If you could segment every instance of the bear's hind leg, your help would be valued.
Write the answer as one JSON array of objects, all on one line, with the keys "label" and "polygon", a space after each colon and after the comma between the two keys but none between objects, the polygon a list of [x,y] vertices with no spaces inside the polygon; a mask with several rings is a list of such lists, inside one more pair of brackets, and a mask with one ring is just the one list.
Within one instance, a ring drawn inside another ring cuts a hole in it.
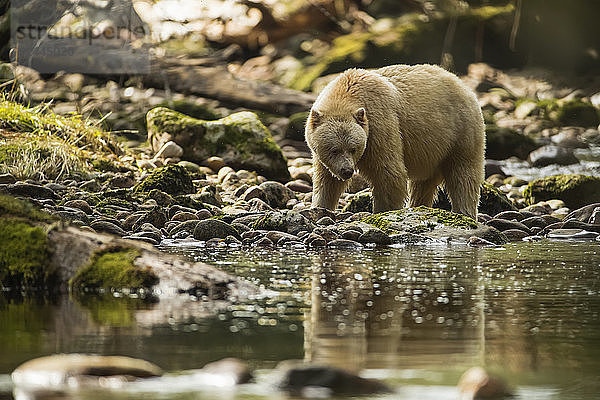
[{"label": "bear's hind leg", "polygon": [[444,177],[445,187],[451,202],[453,212],[460,213],[476,219],[480,193],[480,186],[483,180],[483,164],[480,168],[474,161],[465,161],[462,165],[455,162],[448,165],[444,168]]},{"label": "bear's hind leg", "polygon": [[436,176],[425,180],[416,181],[410,180],[409,183],[410,200],[409,205],[411,207],[424,206],[431,207],[439,185],[442,179],[441,176]]}]

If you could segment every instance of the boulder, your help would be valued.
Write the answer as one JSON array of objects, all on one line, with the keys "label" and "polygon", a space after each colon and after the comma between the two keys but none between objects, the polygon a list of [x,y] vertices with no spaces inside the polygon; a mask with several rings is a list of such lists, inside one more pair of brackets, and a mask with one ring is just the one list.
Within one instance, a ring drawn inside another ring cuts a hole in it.
[{"label": "boulder", "polygon": [[539,147],[533,139],[512,129],[503,127],[502,128],[495,125],[486,125],[486,158],[497,160],[503,160],[515,156],[521,159],[526,159],[529,153]]},{"label": "boulder", "polygon": [[215,238],[220,238],[224,239],[228,236],[232,236],[239,238],[240,236],[236,229],[229,224],[225,222],[218,219],[209,218],[211,219],[202,220],[196,224],[194,231],[194,238],[198,240],[205,241]]},{"label": "boulder", "polygon": [[265,195],[265,202],[274,208],[285,208],[287,203],[291,199],[297,198],[293,191],[284,185],[278,182],[272,181],[267,181],[259,185],[259,187]]},{"label": "boulder", "polygon": [[179,165],[170,165],[158,169],[153,172],[141,182],[135,186],[135,192],[142,193],[148,193],[153,190],[156,189],[173,196],[190,194],[195,192],[191,177],[185,168]]},{"label": "boulder", "polygon": [[101,377],[118,377],[130,381],[142,378],[158,377],[163,374],[162,370],[154,364],[144,360],[121,356],[109,356],[78,354],[58,354],[37,358],[23,363],[13,371],[11,377],[15,386],[29,388],[59,389],[71,386],[79,387],[81,383],[88,384],[98,383]]},{"label": "boulder", "polygon": [[259,218],[252,224],[252,228],[256,230],[274,230],[284,232],[295,235],[302,231],[306,231],[311,232],[314,228],[314,224],[301,214],[297,212],[288,210],[284,210],[282,211],[276,211],[266,212],[263,216]]},{"label": "boulder", "polygon": [[182,158],[189,161],[200,163],[212,156],[221,157],[225,163],[235,169],[241,169],[254,170],[268,178],[280,181],[286,181],[290,179],[287,162],[280,148],[274,141],[269,131],[253,112],[241,112],[213,121],[207,121],[193,118],[164,107],[158,107],[149,111],[147,115],[148,138],[153,150],[158,151],[166,142],[173,141],[184,149]]},{"label": "boulder", "polygon": [[497,229],[481,224],[466,216],[443,210],[421,206],[414,208],[409,208],[370,215],[361,219],[357,224],[366,232],[374,226],[388,235],[400,238],[409,234],[417,234],[426,239],[438,240],[446,238],[465,241],[473,235],[497,244],[505,243],[506,239]]},{"label": "boulder", "polygon": [[562,165],[568,165],[575,164],[579,162],[578,158],[574,154],[573,149],[551,145],[546,145],[531,152],[528,157],[529,163],[534,167],[542,167],[553,164]]},{"label": "boulder", "polygon": [[600,202],[600,177],[572,174],[570,175],[556,175],[535,180],[528,185],[523,194],[528,204],[534,204],[543,201],[554,199],[559,199],[564,201],[568,208],[575,209],[594,203]]}]

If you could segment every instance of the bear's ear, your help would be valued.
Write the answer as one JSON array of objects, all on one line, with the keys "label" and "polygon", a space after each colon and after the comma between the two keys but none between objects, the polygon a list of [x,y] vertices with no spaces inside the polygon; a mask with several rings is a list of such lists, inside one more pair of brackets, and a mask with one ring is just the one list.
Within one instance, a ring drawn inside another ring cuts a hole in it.
[{"label": "bear's ear", "polygon": [[318,125],[319,125],[322,119],[322,114],[316,110],[312,109],[310,113],[310,125],[313,129]]},{"label": "bear's ear", "polygon": [[362,126],[366,126],[367,122],[366,110],[362,107],[356,110],[354,114],[354,119],[355,117],[356,122]]}]

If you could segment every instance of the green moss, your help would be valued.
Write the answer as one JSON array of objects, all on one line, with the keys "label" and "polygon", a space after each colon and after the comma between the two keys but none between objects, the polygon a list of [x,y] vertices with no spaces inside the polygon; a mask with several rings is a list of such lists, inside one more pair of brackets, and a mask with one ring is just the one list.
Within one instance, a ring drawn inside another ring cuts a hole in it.
[{"label": "green moss", "polygon": [[9,217],[18,218],[29,221],[49,223],[59,221],[56,217],[41,211],[35,207],[30,203],[26,201],[17,199],[11,196],[0,194],[0,217]]},{"label": "green moss", "polygon": [[[370,216],[364,217],[361,221],[369,224],[385,232],[389,231],[390,222],[384,218],[387,213],[377,213],[379,214],[374,214]],[[388,213],[392,213],[395,211],[392,211]]]},{"label": "green moss", "polygon": [[535,180],[527,186],[523,194],[528,204],[534,204],[540,201],[544,201],[552,199],[562,199],[569,208],[578,208],[591,203],[600,202],[600,177],[581,175],[571,174],[573,175],[556,175]]},{"label": "green moss", "polygon": [[157,189],[171,195],[180,195],[192,193],[195,191],[190,175],[185,168],[179,165],[168,165],[168,166],[156,169],[151,175],[147,177],[135,187],[134,191],[137,193],[147,193],[154,189]]},{"label": "green moss", "polygon": [[420,206],[413,209],[413,211],[421,213],[421,220],[433,220],[433,221],[446,226],[460,228],[466,228],[468,229],[477,227],[477,222],[470,217],[460,214],[451,212],[444,210],[431,208],[423,206]]},{"label": "green moss", "polygon": [[49,255],[47,233],[42,227],[35,226],[16,218],[1,216],[0,221],[0,258],[0,286],[13,288],[22,287],[45,287],[54,276],[54,271],[49,270]]},{"label": "green moss", "polygon": [[167,108],[197,119],[204,120],[215,120],[219,119],[223,117],[220,113],[205,105],[196,103],[188,100],[183,99],[181,100],[165,101],[157,105],[157,107],[165,107]]},{"label": "green moss", "polygon": [[148,130],[150,134],[167,132],[177,137],[184,150],[183,158],[190,161],[201,162],[210,156],[219,155],[228,155],[228,165],[235,169],[244,169],[255,170],[269,178],[281,180],[289,179],[289,172],[287,168],[287,161],[268,130],[253,112],[241,112],[213,121],[207,121],[193,118],[175,111],[162,107],[158,107],[149,111],[147,115]]},{"label": "green moss", "polygon": [[89,265],[80,269],[70,281],[70,285],[72,289],[94,288],[149,288],[157,283],[158,279],[154,273],[148,268],[144,269],[139,267],[134,264],[134,260],[140,256],[140,250],[123,246],[114,246],[97,251],[91,258]]},{"label": "green moss", "polygon": [[559,124],[566,125],[573,125],[585,127],[597,127],[600,122],[600,111],[595,108],[591,103],[581,101],[580,99],[573,99],[562,104],[558,109],[556,113],[555,119]]},{"label": "green moss", "polygon": [[484,213],[493,216],[503,211],[512,210],[516,210],[516,208],[504,193],[497,188],[487,182],[483,182],[480,189],[480,201],[478,209],[479,213]]},{"label": "green moss", "polygon": [[94,169],[99,171],[106,172],[120,172],[121,169],[112,161],[106,158],[99,158],[91,160],[91,164]]}]

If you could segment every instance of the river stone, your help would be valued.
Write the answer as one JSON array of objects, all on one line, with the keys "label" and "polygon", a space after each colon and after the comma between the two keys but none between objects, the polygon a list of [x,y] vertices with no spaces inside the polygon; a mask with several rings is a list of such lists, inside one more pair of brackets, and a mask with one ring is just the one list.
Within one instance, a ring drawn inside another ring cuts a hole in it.
[{"label": "river stone", "polygon": [[149,142],[155,152],[169,141],[173,141],[183,148],[183,159],[200,163],[212,156],[219,156],[229,166],[235,169],[244,169],[255,171],[268,178],[280,181],[288,181],[290,177],[285,157],[267,129],[253,112],[239,112],[215,121],[207,121],[193,118],[164,107],[158,107],[149,111],[146,116]]},{"label": "river stone", "polygon": [[227,358],[206,364],[201,370],[201,371],[227,379],[234,384],[241,384],[248,383],[253,377],[248,365],[242,360],[235,358]]},{"label": "river stone", "polygon": [[520,222],[512,220],[508,220],[495,218],[486,223],[486,225],[491,226],[501,231],[512,229],[516,229],[520,230],[531,233],[529,227]]},{"label": "river stone", "polygon": [[314,225],[306,218],[297,212],[286,210],[267,212],[262,216],[259,216],[251,226],[253,229],[270,231],[275,230],[297,235],[300,231],[311,231],[314,229]]},{"label": "river stone", "polygon": [[147,177],[135,187],[135,192],[142,193],[147,193],[154,189],[156,189],[166,193],[172,196],[190,194],[195,192],[191,177],[185,168],[179,165],[168,165],[168,166],[156,169]]},{"label": "river stone", "polygon": [[37,199],[48,199],[57,200],[59,197],[54,191],[48,188],[43,186],[26,183],[13,183],[15,184],[0,185],[0,192],[12,195]]},{"label": "river stone", "polygon": [[528,232],[518,229],[511,228],[511,229],[504,230],[502,233],[505,235],[509,242],[514,242],[521,241],[526,237],[530,236],[532,232]]},{"label": "river stone", "polygon": [[573,219],[565,221],[562,225],[562,228],[570,228],[581,229],[589,231],[596,232],[600,233],[600,225],[586,223]]},{"label": "river stone", "polygon": [[78,209],[89,215],[93,214],[93,211],[89,204],[84,200],[71,200],[64,203],[64,207],[74,208]]},{"label": "river stone", "polygon": [[359,249],[363,247],[360,243],[354,240],[342,239],[336,239],[327,243],[327,247],[331,248],[344,249]]},{"label": "river stone", "polygon": [[494,218],[508,220],[515,220],[520,221],[524,219],[525,219],[525,217],[521,212],[515,211],[504,211],[495,215]]},{"label": "river stone", "polygon": [[17,181],[15,177],[12,174],[8,173],[2,173],[4,174],[0,174],[0,184],[12,184],[16,182]]},{"label": "river stone", "polygon": [[133,226],[133,230],[137,231],[142,224],[148,223],[159,229],[163,227],[167,221],[167,217],[163,208],[159,206],[155,206],[139,218]]},{"label": "river stone", "polygon": [[307,218],[311,222],[315,223],[319,220],[324,217],[328,217],[334,220],[337,218],[334,212],[328,209],[321,207],[311,207],[311,208],[300,211],[300,214]]},{"label": "river stone", "polygon": [[460,393],[460,399],[500,399],[506,397],[510,397],[511,393],[502,379],[491,375],[481,367],[473,367],[465,372],[461,377],[457,386]]},{"label": "river stone", "polygon": [[274,208],[285,208],[288,201],[296,198],[294,192],[281,183],[273,181],[267,181],[259,185],[259,188],[264,192],[265,196],[265,202]]},{"label": "river stone", "polygon": [[61,219],[72,222],[75,221],[81,221],[85,224],[89,224],[89,219],[87,214],[80,210],[75,208],[64,207],[64,209],[56,212],[56,213]]},{"label": "river stone", "polygon": [[497,244],[505,244],[506,238],[495,228],[478,223],[474,220],[461,214],[458,214],[443,210],[421,206],[414,208],[409,208],[364,216],[358,221],[354,223],[365,230],[374,226],[382,230],[389,235],[417,234],[429,240],[449,239],[454,240],[465,240],[472,236],[477,236]]},{"label": "river stone", "polygon": [[16,387],[32,387],[49,388],[70,385],[73,378],[96,378],[114,376],[119,376],[129,380],[133,378],[148,378],[161,376],[164,372],[157,366],[144,360],[121,356],[108,356],[77,354],[59,354],[37,358],[23,363],[13,371],[11,377]]},{"label": "river stone", "polygon": [[[478,212],[492,216],[504,211],[516,211],[517,209],[508,198],[505,194],[488,182],[483,182],[480,188],[480,199],[478,207]],[[449,211],[451,211],[451,204],[444,188],[438,191],[438,195],[433,204],[433,208],[437,208]]]},{"label": "river stone", "polygon": [[315,233],[311,233],[304,239],[304,243],[312,247],[324,247],[327,243],[327,241],[321,236]]},{"label": "river stone", "polygon": [[198,219],[195,213],[184,211],[178,211],[171,219],[171,221],[177,221],[181,222],[185,221],[194,220]]},{"label": "river stone", "polygon": [[372,194],[370,190],[366,190],[354,194],[350,196],[349,200],[345,206],[343,207],[342,212],[350,212],[354,213],[363,212],[369,212],[369,213],[373,211],[373,198]]},{"label": "river stone", "polygon": [[600,224],[600,221],[596,221],[592,222],[592,218],[595,212],[597,214],[596,210],[600,210],[600,203],[593,203],[574,210],[565,217],[565,221],[572,219],[575,219],[579,221],[584,222],[595,224]]},{"label": "river stone", "polygon": [[220,220],[211,218],[211,219],[200,220],[196,226],[194,230],[194,238],[198,240],[205,241],[215,238],[221,238],[223,239],[230,235],[239,238],[240,236],[238,232],[230,225]]},{"label": "river stone", "polygon": [[122,228],[115,224],[111,222],[104,220],[98,220],[90,223],[90,227],[94,229],[95,231],[99,232],[103,232],[115,234],[120,236],[124,236],[128,234],[122,229]]},{"label": "river stone", "polygon": [[320,387],[329,389],[335,395],[365,395],[381,393],[390,393],[391,389],[381,382],[376,380],[363,378],[341,369],[335,367],[323,366],[300,366],[287,370],[279,386],[283,389],[295,393],[301,393],[305,388],[312,387]]},{"label": "river stone", "polygon": [[509,128],[501,127],[494,125],[488,125],[486,128],[486,140],[487,142],[485,155],[486,159],[503,160],[515,156],[521,159],[525,159],[530,152],[539,147],[532,138],[517,132]]},{"label": "river stone", "polygon": [[371,228],[359,236],[358,242],[366,244],[371,244],[371,243],[384,246],[392,244],[391,238],[385,233],[381,230],[376,228]]},{"label": "river stone", "polygon": [[573,175],[556,175],[535,180],[528,185],[523,194],[528,204],[534,204],[543,201],[554,199],[559,199],[564,201],[567,207],[573,209],[577,209],[590,204],[600,202],[600,177],[583,175],[571,174]]},{"label": "river stone", "polygon": [[183,148],[176,143],[172,141],[168,141],[161,147],[155,155],[155,158],[160,158],[164,159],[169,158],[180,158],[184,152]]},{"label": "river stone", "polygon": [[531,152],[528,157],[529,163],[534,167],[542,167],[553,164],[564,165],[571,165],[579,162],[572,149],[551,145],[547,145]]},{"label": "river stone", "polygon": [[537,227],[542,229],[546,227],[548,223],[545,219],[539,216],[533,216],[519,221],[531,229],[532,228]]},{"label": "river stone", "polygon": [[571,228],[568,229],[562,228],[559,229],[553,229],[549,231],[546,235],[547,238],[552,239],[569,239],[573,240],[596,239],[600,236],[600,233],[587,231],[583,229]]}]

